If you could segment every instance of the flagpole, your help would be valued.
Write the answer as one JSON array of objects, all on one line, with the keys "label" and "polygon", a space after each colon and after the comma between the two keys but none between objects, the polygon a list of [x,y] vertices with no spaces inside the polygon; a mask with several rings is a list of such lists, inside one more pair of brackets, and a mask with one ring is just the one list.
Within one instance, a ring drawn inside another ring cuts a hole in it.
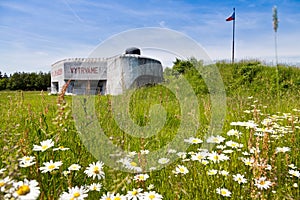
[{"label": "flagpole", "polygon": [[[234,16],[233,22],[233,33],[232,48],[232,65],[234,62],[234,50],[235,36],[235,18]],[[233,8],[234,15],[235,15],[235,8]]]}]

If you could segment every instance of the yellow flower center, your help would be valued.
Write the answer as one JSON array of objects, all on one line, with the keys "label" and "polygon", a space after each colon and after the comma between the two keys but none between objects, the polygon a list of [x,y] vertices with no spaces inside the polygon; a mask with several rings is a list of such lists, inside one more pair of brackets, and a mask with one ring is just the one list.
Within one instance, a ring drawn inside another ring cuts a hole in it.
[{"label": "yellow flower center", "polygon": [[260,185],[265,185],[265,181],[261,180],[263,181],[260,181]]},{"label": "yellow flower center", "polygon": [[154,199],[155,197],[156,196],[152,194],[150,195],[149,196],[150,199]]},{"label": "yellow flower center", "polygon": [[77,198],[78,196],[79,198],[80,194],[79,192],[75,192],[73,195],[73,197]]},{"label": "yellow flower center", "polygon": [[131,162],[130,165],[136,167],[137,165],[137,163],[133,162]]},{"label": "yellow flower center", "polygon": [[220,159],[219,158],[218,154],[217,156],[216,154],[213,158],[216,160]]},{"label": "yellow flower center", "polygon": [[49,169],[51,170],[55,168],[55,165],[53,164],[51,165],[49,165],[48,168]]},{"label": "yellow flower center", "polygon": [[197,139],[193,139],[192,142],[193,143],[195,143],[199,141]]},{"label": "yellow flower center", "polygon": [[30,187],[27,185],[23,185],[21,186],[20,186],[16,192],[17,194],[21,196],[21,195],[25,195],[29,193],[30,191]]},{"label": "yellow flower center", "polygon": [[111,198],[109,197],[107,197],[106,200],[111,200]]},{"label": "yellow flower center", "polygon": [[95,166],[97,167],[94,167],[93,171],[95,174],[99,174],[100,172],[99,167]]},{"label": "yellow flower center", "polygon": [[221,194],[224,195],[228,194],[227,193],[225,190],[221,190]]},{"label": "yellow flower center", "polygon": [[30,161],[31,160],[30,157],[26,157],[25,159],[26,161]]},{"label": "yellow flower center", "polygon": [[138,192],[135,190],[131,192],[133,196],[134,194],[134,196],[137,195]]},{"label": "yellow flower center", "polygon": [[184,168],[181,168],[179,169],[182,174],[185,170],[184,169]]},{"label": "yellow flower center", "polygon": [[43,145],[42,148],[42,150],[46,150],[48,147],[48,145]]},{"label": "yellow flower center", "polygon": [[63,149],[65,147],[63,146],[59,146],[60,149]]},{"label": "yellow flower center", "polygon": [[139,179],[144,180],[144,175],[140,175],[139,178]]},{"label": "yellow flower center", "polygon": [[4,182],[0,182],[0,187],[4,186],[6,184]]},{"label": "yellow flower center", "polygon": [[119,197],[115,197],[114,200],[121,200],[121,198]]}]

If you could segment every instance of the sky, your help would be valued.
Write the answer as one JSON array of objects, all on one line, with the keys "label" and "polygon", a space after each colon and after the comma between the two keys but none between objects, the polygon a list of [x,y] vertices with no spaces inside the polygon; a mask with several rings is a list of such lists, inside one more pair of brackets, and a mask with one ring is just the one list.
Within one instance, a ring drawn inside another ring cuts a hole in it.
[{"label": "sky", "polygon": [[277,35],[278,54],[280,63],[296,65],[300,66],[300,0],[225,0],[221,1],[213,0],[151,0],[147,1],[133,0],[53,0],[49,1],[31,0],[0,0],[0,71],[8,74],[16,72],[49,72],[53,63],[65,58],[88,57],[97,46],[113,36],[129,30],[151,27],[158,27],[173,30],[185,35],[193,40],[202,47],[210,58],[214,61],[231,59],[232,37],[232,23],[224,20],[231,15],[234,6],[236,10],[235,31],[235,60],[248,59],[258,59],[270,63],[275,63],[274,36],[275,36],[272,23],[272,9],[275,4],[278,10],[279,25]]}]

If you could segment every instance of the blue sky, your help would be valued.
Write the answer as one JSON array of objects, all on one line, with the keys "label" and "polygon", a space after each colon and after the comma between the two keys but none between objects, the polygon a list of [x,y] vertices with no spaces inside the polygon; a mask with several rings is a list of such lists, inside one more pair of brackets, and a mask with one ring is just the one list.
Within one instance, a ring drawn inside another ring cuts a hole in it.
[{"label": "blue sky", "polygon": [[272,24],[272,7],[277,4],[279,21],[278,36],[278,49],[279,61],[283,63],[300,63],[300,1],[294,0],[234,0],[230,1],[204,0],[189,0],[179,1],[167,0],[163,1],[159,0],[142,1],[136,0],[114,0],[53,0],[49,1],[31,0],[0,0],[0,71],[10,73],[17,71],[50,71],[51,64],[61,59],[71,57],[88,57],[95,47],[113,35],[132,29],[147,27],[159,27],[171,29],[185,34],[193,39],[203,47],[212,60],[231,59],[232,32],[232,22],[224,21],[232,12],[234,6],[236,10],[236,59],[261,59],[268,62],[274,62],[274,34]]}]

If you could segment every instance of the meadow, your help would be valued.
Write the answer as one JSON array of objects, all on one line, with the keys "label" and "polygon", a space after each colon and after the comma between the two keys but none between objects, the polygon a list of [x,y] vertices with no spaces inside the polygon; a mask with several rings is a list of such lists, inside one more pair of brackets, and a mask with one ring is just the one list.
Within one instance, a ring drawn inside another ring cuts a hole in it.
[{"label": "meadow", "polygon": [[[165,109],[165,123],[159,131],[150,137],[138,137],[121,129],[115,118],[113,102],[116,97],[96,95],[91,100],[95,106],[97,120],[110,143],[122,149],[125,153],[118,155],[110,155],[117,152],[104,152],[108,155],[113,156],[118,168],[107,165],[103,161],[96,158],[91,150],[96,147],[103,151],[108,151],[98,137],[94,135],[82,136],[75,113],[79,114],[79,103],[87,100],[63,95],[55,96],[42,91],[29,92],[19,91],[0,91],[0,146],[2,150],[0,162],[0,199],[104,199],[108,200],[131,199],[147,199],[151,200],[168,199],[276,199],[300,199],[299,181],[300,175],[299,147],[300,143],[300,69],[280,65],[278,83],[275,67],[268,67],[257,61],[247,61],[233,65],[221,62],[216,64],[222,77],[226,93],[226,112],[221,133],[209,135],[211,114],[211,103],[210,94],[200,76],[188,72],[184,75],[197,95],[199,114],[196,118],[199,123],[195,132],[186,134],[187,138],[181,138],[181,142],[188,147],[183,151],[179,148],[165,148],[165,154],[153,161],[156,165],[149,166],[148,155],[166,146],[177,134],[183,119],[181,104],[172,91],[160,85],[142,88],[134,91],[128,105],[128,115],[137,126],[145,127],[155,118],[148,108],[154,105],[159,105]],[[169,71],[165,75],[166,82],[184,77]],[[90,116],[90,112],[81,113],[87,120]],[[189,95],[184,100],[189,102]],[[189,123],[185,129],[189,130]],[[204,142],[210,146],[203,146]]]}]

